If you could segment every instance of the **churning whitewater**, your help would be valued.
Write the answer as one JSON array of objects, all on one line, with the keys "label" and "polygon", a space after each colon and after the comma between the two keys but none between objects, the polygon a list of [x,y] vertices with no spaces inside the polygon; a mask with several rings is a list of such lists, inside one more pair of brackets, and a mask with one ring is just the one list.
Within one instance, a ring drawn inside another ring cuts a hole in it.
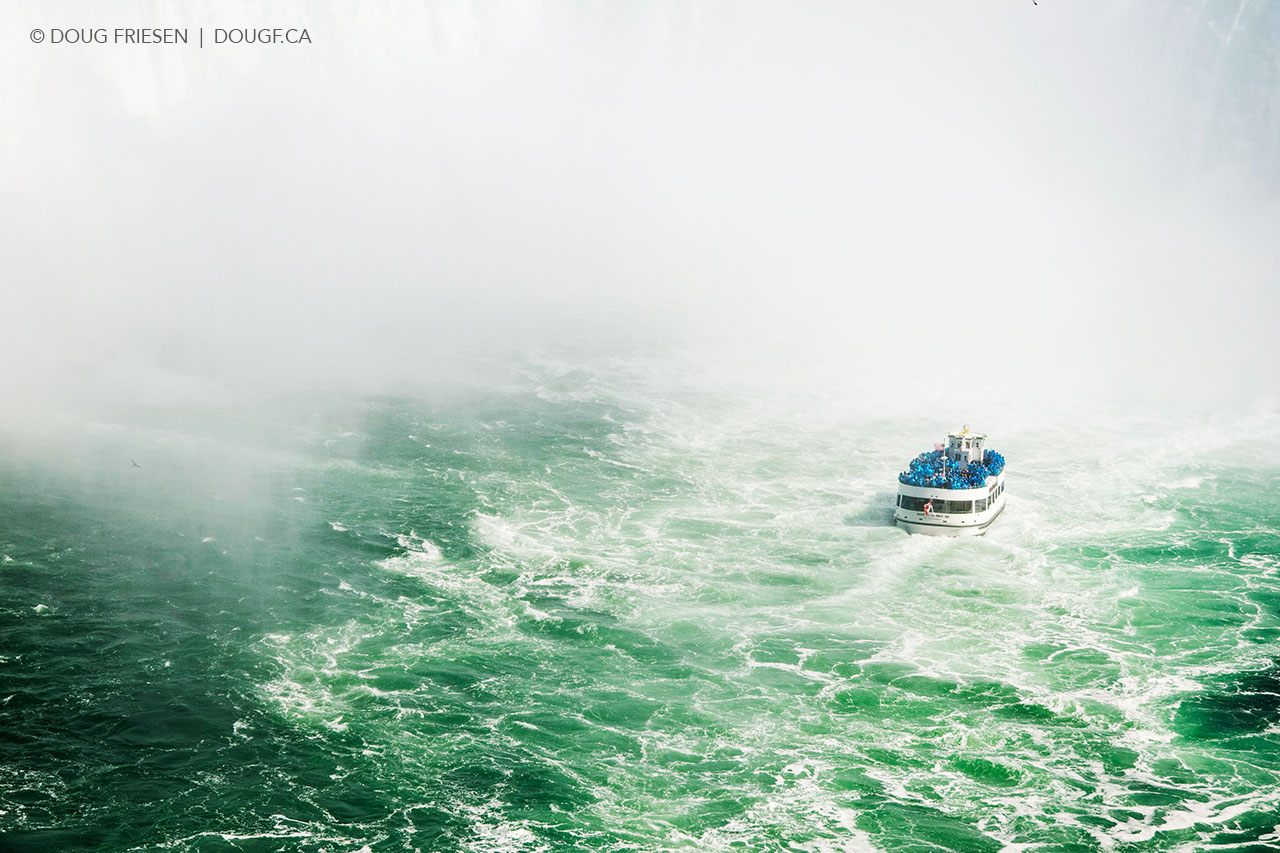
[{"label": "churning whitewater", "polygon": [[1011,407],[993,427],[1015,466],[1006,513],[982,540],[910,536],[892,525],[896,475],[921,440],[958,420],[887,419],[880,413],[762,405],[758,397],[680,385],[653,362],[616,360],[591,367],[546,361],[487,391],[425,399],[389,398],[249,413],[275,431],[250,443],[211,407],[160,427],[101,422],[78,450],[91,475],[3,455],[0,671],[0,814],[17,848],[93,845],[188,850],[338,850],[785,849],[817,850],[1186,849],[1274,844],[1280,796],[1280,516],[1272,449],[1280,435],[1275,408],[1177,419],[1109,411],[1082,427]]}]

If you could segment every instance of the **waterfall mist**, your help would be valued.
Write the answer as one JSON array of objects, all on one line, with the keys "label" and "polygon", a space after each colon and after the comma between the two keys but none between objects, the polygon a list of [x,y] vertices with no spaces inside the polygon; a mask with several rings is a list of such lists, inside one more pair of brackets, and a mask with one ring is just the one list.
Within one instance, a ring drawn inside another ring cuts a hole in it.
[{"label": "waterfall mist", "polygon": [[[676,349],[702,368],[854,393],[945,388],[1047,398],[1139,395],[1153,403],[1209,396],[1252,399],[1268,390],[1280,296],[1280,143],[1278,11],[1261,5],[1004,3],[975,10],[934,3],[887,9],[882,4],[658,3],[632,7],[438,3],[352,8],[337,3],[227,4],[201,9],[178,3],[15,3],[0,12],[11,46],[0,59],[0,282],[9,320],[0,348],[6,424],[47,412],[308,390],[369,393],[413,388],[534,350]],[[29,44],[32,26],[308,26],[312,44],[205,47]]]}]

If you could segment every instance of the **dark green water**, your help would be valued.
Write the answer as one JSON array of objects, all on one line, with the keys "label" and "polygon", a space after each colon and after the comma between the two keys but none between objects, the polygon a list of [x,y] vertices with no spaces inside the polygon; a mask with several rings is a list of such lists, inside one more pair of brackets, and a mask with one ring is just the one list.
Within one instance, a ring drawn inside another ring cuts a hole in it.
[{"label": "dark green water", "polygon": [[1194,420],[1108,415],[1066,426],[1024,415],[986,426],[1009,461],[1009,509],[984,540],[912,538],[889,526],[895,472],[954,424],[847,412],[828,416],[730,394],[668,389],[628,371],[542,370],[491,390],[460,395],[218,410],[100,422],[47,440],[38,452],[9,441],[0,457],[0,841],[3,849],[354,850],[1000,850],[1276,849],[1280,783],[1280,521],[1274,409]]}]

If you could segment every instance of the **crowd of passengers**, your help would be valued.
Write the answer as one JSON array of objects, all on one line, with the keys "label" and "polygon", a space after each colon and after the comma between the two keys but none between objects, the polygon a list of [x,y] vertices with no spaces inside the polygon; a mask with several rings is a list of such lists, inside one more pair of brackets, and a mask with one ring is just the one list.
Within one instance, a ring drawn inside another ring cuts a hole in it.
[{"label": "crowd of passengers", "polygon": [[982,462],[972,462],[963,470],[956,464],[945,460],[944,451],[936,450],[921,454],[910,462],[908,470],[900,473],[899,478],[900,483],[919,487],[951,489],[970,489],[984,487],[989,476],[997,476],[1003,471],[1005,460],[1001,454],[992,450],[984,450]]}]

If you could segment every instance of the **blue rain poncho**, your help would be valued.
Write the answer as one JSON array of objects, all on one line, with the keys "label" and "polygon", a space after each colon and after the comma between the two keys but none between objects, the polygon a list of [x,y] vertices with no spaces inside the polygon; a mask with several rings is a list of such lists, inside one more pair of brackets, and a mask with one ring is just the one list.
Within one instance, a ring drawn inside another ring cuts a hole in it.
[{"label": "blue rain poncho", "polygon": [[944,451],[937,450],[921,454],[911,461],[907,470],[899,474],[900,483],[919,487],[945,489],[971,489],[984,487],[988,477],[997,476],[1004,470],[1005,460],[1001,454],[993,450],[984,450],[982,462],[971,462],[966,470],[961,470],[957,464],[949,462],[943,464]]}]

